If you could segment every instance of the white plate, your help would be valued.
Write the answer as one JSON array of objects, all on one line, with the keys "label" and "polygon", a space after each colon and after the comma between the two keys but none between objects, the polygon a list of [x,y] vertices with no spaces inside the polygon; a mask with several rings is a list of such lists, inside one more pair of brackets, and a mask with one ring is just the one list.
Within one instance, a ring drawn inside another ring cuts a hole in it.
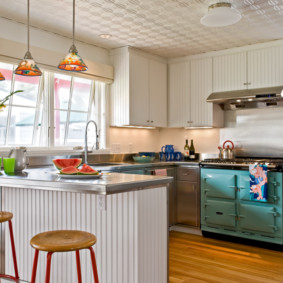
[{"label": "white plate", "polygon": [[95,175],[71,175],[56,173],[56,175],[62,178],[75,179],[97,179],[101,177],[102,175],[103,174]]}]

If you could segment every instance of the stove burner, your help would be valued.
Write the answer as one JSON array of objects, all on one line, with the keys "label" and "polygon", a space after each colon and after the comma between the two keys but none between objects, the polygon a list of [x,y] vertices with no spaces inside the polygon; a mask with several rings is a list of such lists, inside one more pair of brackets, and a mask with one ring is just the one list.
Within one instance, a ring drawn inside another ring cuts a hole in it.
[{"label": "stove burner", "polygon": [[219,167],[243,167],[248,169],[249,165],[256,164],[260,164],[265,165],[270,169],[277,169],[282,170],[283,168],[283,159],[270,159],[262,158],[264,159],[248,158],[237,158],[229,160],[227,158],[227,160],[215,158],[216,159],[206,159],[201,162],[202,167],[213,166],[216,168]]}]

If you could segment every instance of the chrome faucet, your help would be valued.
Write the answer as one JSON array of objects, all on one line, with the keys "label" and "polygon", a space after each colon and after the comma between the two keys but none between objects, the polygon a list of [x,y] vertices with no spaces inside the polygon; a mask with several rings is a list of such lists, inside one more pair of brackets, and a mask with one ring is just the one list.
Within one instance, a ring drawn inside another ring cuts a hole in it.
[{"label": "chrome faucet", "polygon": [[[91,120],[87,122],[85,132],[85,164],[88,164],[87,157],[88,146],[87,139],[87,135],[88,127],[90,123],[94,123],[95,127],[96,145],[96,150],[100,149],[99,148],[99,137],[98,128],[96,122],[92,120]],[[93,145],[92,150],[94,146],[95,145]]]}]

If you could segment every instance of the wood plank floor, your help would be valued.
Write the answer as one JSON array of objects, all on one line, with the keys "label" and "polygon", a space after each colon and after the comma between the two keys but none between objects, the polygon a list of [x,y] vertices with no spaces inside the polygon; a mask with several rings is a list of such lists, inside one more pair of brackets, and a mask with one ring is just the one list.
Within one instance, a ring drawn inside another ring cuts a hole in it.
[{"label": "wood plank floor", "polygon": [[170,232],[169,263],[169,269],[170,283],[181,283],[222,282],[249,282],[276,283],[283,282],[283,252],[224,241],[202,237],[197,235],[174,232]]}]

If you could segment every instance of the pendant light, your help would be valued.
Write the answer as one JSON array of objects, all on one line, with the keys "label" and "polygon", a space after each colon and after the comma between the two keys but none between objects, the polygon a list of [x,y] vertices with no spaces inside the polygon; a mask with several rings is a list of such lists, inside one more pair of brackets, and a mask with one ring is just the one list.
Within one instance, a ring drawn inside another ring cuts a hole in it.
[{"label": "pendant light", "polygon": [[4,75],[0,72],[0,81],[6,80],[5,79]]},{"label": "pendant light", "polygon": [[59,63],[58,68],[63,70],[70,71],[80,72],[81,71],[85,71],[88,69],[86,65],[82,59],[78,54],[77,47],[76,49],[75,42],[75,0],[73,0],[73,36],[72,34],[73,43],[69,50],[69,52],[63,60]]},{"label": "pendant light", "polygon": [[29,50],[30,49],[29,34],[29,14],[30,6],[29,4],[30,0],[27,0],[27,45],[28,49],[23,59],[19,64],[14,73],[18,75],[29,76],[40,76],[43,74],[42,73],[38,67],[33,59]]},{"label": "pendant light", "polygon": [[227,2],[218,2],[214,4],[211,4],[208,8],[208,13],[201,18],[200,22],[204,25],[210,27],[222,27],[231,25],[236,23],[241,20],[242,17],[240,12],[234,8],[232,7],[231,3]]}]

